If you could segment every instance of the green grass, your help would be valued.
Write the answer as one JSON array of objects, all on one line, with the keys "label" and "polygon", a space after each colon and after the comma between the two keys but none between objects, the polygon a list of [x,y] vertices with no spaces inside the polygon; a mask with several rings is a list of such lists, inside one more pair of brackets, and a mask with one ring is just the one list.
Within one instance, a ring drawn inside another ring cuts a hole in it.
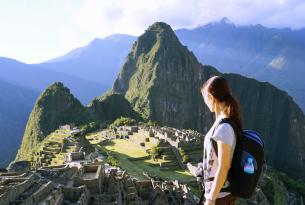
[{"label": "green grass", "polygon": [[104,148],[109,151],[112,151],[118,153],[124,154],[130,157],[135,158],[147,156],[147,155],[144,150],[141,150],[137,145],[133,143],[128,140],[118,139],[114,139],[109,143],[105,144]]},{"label": "green grass", "polygon": [[[146,152],[146,150],[156,145],[151,139],[150,142],[146,142],[145,141],[145,138],[149,137],[148,133],[141,131],[134,133],[128,137],[130,139],[113,139],[106,142],[98,143],[105,135],[104,131],[89,134],[85,137],[90,141],[90,143],[95,146],[99,149],[100,153],[106,156],[109,152],[118,162],[118,166],[125,170],[132,176],[140,180],[148,179],[143,173],[147,173],[151,176],[157,176],[162,178],[166,180],[177,180],[181,183],[187,183],[191,189],[195,194],[199,195],[199,190],[196,181],[195,177],[191,176],[189,172],[179,168],[171,168],[167,170],[160,170],[159,162],[167,162],[171,160],[156,159],[157,161],[152,160]],[[139,145],[140,141],[145,143],[145,148]]]},{"label": "green grass", "polygon": [[120,139],[115,139],[101,146],[99,144],[98,148],[102,150],[102,152],[111,152],[111,155],[115,156],[118,161],[119,166],[126,170],[130,175],[140,179],[147,179],[143,174],[144,171],[150,175],[162,177],[164,179],[169,180],[173,180],[177,179],[181,182],[188,182],[196,180],[190,173],[186,171],[181,169],[167,170],[160,170],[158,163],[165,160],[159,159],[157,163],[150,159],[142,160],[130,161],[129,158],[138,158],[148,156],[139,146],[133,143],[128,140]]}]

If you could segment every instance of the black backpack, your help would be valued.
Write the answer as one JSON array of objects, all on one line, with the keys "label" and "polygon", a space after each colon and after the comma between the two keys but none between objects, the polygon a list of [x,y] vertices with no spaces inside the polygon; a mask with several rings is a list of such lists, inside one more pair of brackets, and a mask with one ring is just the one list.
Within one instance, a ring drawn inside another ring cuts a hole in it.
[{"label": "black backpack", "polygon": [[[261,136],[256,132],[249,130],[245,130],[241,131],[232,120],[228,118],[224,118],[216,125],[213,134],[219,125],[225,123],[229,123],[233,127],[236,137],[237,135],[235,148],[231,164],[231,167],[228,174],[228,181],[230,182],[230,186],[221,191],[230,191],[234,196],[244,198],[248,198],[252,196],[258,183],[262,170],[263,166],[265,162],[264,153],[264,142]],[[217,145],[216,141],[211,138],[211,142],[214,148],[217,157]]]}]

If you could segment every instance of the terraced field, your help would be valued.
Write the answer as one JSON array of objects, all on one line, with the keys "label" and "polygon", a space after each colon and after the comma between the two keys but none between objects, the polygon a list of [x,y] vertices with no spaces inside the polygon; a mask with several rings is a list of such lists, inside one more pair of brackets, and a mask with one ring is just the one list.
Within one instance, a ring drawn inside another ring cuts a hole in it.
[{"label": "terraced field", "polygon": [[33,150],[33,159],[32,157],[33,166],[50,166],[63,164],[68,153],[76,151],[76,146],[72,144],[68,144],[70,143],[65,139],[70,136],[71,136],[69,130],[56,130],[48,136],[39,144],[35,150]]}]

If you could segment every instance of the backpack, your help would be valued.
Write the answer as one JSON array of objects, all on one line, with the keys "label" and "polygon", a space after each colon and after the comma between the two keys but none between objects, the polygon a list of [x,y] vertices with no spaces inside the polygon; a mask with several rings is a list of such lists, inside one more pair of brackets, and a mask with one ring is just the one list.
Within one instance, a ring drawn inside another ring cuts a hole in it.
[{"label": "backpack", "polygon": [[[220,191],[230,191],[234,196],[244,198],[248,198],[252,196],[258,183],[262,170],[263,166],[265,162],[264,153],[264,142],[261,136],[257,132],[250,130],[245,130],[241,131],[232,120],[228,118],[224,118],[216,125],[212,135],[213,135],[218,126],[224,123],[229,123],[233,127],[236,137],[236,143],[230,169],[228,173],[228,179],[230,186],[224,190],[223,189]],[[217,144],[215,140],[211,138],[211,142],[214,148],[217,157],[218,154],[217,151]]]}]

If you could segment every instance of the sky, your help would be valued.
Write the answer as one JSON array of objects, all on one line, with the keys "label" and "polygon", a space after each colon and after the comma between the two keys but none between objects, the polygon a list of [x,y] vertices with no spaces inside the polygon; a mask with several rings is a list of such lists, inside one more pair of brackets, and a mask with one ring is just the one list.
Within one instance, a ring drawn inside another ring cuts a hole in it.
[{"label": "sky", "polygon": [[73,49],[87,44],[95,38],[103,38],[115,33],[121,33],[135,35],[139,35],[143,33],[147,27],[157,21],[162,21],[168,23],[173,29],[186,28],[192,28],[222,19],[224,16],[237,25],[252,25],[261,24],[267,27],[281,28],[286,27],[293,29],[305,28],[305,0],[186,0],[156,0],[152,1],[142,0],[0,0],[0,56],[16,59],[22,62],[29,63],[38,63],[63,55]]}]

